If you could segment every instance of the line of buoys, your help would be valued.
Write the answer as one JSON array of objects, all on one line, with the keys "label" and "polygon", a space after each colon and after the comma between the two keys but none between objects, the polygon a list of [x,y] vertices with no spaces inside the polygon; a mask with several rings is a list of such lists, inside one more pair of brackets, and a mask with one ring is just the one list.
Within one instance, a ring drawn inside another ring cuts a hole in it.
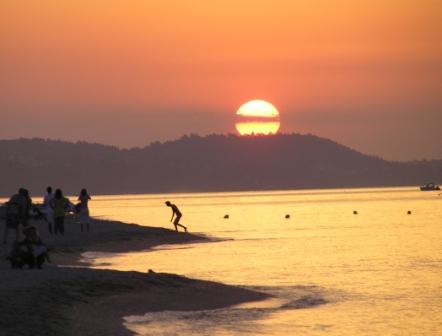
[{"label": "line of buoys", "polygon": [[[408,210],[407,213],[407,215],[411,215],[412,213],[412,211]],[[354,210],[353,213],[355,215],[359,214],[358,213],[358,211]]]},{"label": "line of buoys", "polygon": [[[407,215],[411,215],[412,213],[412,211],[408,210],[407,213]],[[355,215],[359,214],[358,213],[358,211],[354,210],[353,213]]]},{"label": "line of buoys", "polygon": [[[286,214],[285,217],[285,219],[289,219],[291,218],[290,214]],[[223,218],[225,219],[229,219],[229,214],[225,214]],[[354,215],[358,215],[358,211],[354,210],[353,213]],[[412,213],[412,211],[408,210],[407,213],[407,215],[411,215]]]}]

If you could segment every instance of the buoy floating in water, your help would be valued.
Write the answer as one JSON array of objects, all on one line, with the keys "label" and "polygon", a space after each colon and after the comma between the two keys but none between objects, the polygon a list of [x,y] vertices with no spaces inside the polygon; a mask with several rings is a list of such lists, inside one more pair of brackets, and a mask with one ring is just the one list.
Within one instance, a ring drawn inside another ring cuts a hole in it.
[{"label": "buoy floating in water", "polygon": [[288,215],[287,213],[285,216],[286,219],[289,219],[290,217],[289,213]]},{"label": "buoy floating in water", "polygon": [[229,217],[229,215],[227,213],[225,216],[224,214],[224,219],[228,219]]}]

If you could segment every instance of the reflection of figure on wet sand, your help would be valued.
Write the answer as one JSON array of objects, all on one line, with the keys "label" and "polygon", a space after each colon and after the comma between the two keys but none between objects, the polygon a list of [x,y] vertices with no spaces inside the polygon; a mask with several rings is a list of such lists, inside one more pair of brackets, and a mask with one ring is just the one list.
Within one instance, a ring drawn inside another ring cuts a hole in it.
[{"label": "reflection of figure on wet sand", "polygon": [[170,202],[171,201],[166,201],[165,204],[172,209],[172,214],[171,223],[175,215],[175,219],[173,222],[176,231],[178,231],[178,226],[182,227],[187,233],[187,229],[188,228],[181,224],[179,224],[179,222],[182,216],[182,214],[176,205]]}]

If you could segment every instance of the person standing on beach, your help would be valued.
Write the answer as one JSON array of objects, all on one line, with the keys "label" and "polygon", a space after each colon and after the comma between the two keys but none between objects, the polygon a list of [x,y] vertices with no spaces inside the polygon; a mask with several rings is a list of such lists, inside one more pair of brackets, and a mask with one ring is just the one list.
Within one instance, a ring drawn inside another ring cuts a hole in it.
[{"label": "person standing on beach", "polygon": [[22,195],[24,198],[24,205],[21,217],[21,221],[23,228],[26,228],[28,226],[29,222],[30,214],[29,215],[31,208],[32,210],[32,200],[29,194],[29,193],[28,189],[21,189],[22,191]]},{"label": "person standing on beach", "polygon": [[56,189],[54,197],[52,203],[53,207],[54,223],[54,233],[56,236],[59,231],[61,235],[64,235],[64,221],[65,215],[68,209],[69,204],[69,200],[63,196],[61,189]]},{"label": "person standing on beach", "polygon": [[24,189],[20,188],[18,192],[12,196],[6,204],[6,218],[4,234],[3,239],[3,243],[7,244],[8,231],[11,229],[15,231],[16,235],[16,241],[18,241],[20,237],[19,226],[22,219],[23,214],[25,207],[26,200],[24,194]]},{"label": "person standing on beach", "polygon": [[90,219],[89,212],[88,203],[91,198],[88,193],[86,189],[82,189],[78,198],[79,202],[80,200],[79,207],[79,213],[81,225],[81,232],[83,232],[83,224],[86,224],[87,232],[91,231],[90,230]]},{"label": "person standing on beach", "polygon": [[165,204],[172,209],[172,216],[170,221],[172,222],[172,221],[175,215],[175,219],[173,222],[176,231],[178,231],[178,226],[182,227],[187,233],[187,229],[188,228],[181,224],[179,224],[179,222],[182,216],[182,214],[176,205],[170,202],[171,201],[166,201]]},{"label": "person standing on beach", "polygon": [[47,193],[44,198],[44,202],[43,205],[45,218],[48,224],[48,226],[49,232],[52,236],[53,232],[54,216],[52,204],[54,196],[52,192],[52,186],[51,188],[50,186],[46,188]]}]

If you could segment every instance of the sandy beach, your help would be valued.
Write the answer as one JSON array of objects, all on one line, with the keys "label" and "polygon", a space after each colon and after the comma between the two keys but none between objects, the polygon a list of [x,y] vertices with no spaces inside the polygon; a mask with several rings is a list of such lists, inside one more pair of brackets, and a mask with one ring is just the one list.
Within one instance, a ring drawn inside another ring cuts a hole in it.
[{"label": "sandy beach", "polygon": [[134,315],[141,315],[147,312],[167,310],[195,310],[220,308],[245,302],[265,299],[268,295],[241,288],[212,282],[190,279],[180,275],[157,273],[146,264],[146,273],[90,269],[88,265],[80,261],[81,253],[86,251],[109,252],[124,252],[146,250],[159,245],[198,242],[210,242],[209,238],[193,234],[177,233],[171,230],[161,228],[145,227],[113,221],[94,219],[91,224],[91,233],[81,233],[74,217],[66,220],[66,232],[64,237],[49,236],[44,222],[38,221],[31,223],[37,226],[45,243],[54,250],[51,253],[51,264],[45,263],[42,270],[32,269],[12,270],[5,257],[11,245],[1,245],[0,278],[0,333],[5,336],[14,335],[133,335],[124,325],[123,316]]}]

